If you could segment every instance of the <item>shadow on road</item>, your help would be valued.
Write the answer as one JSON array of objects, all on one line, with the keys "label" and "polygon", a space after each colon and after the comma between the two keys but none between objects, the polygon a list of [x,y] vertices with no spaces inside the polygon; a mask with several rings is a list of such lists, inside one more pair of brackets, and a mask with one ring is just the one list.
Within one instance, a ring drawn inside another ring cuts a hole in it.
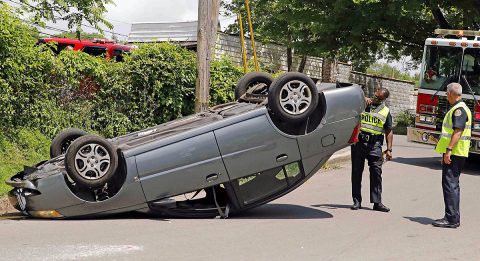
[{"label": "shadow on road", "polygon": [[[268,204],[247,211],[231,215],[230,218],[235,219],[316,219],[331,218],[334,216],[324,211],[319,210],[302,206],[286,204]],[[133,220],[138,219],[162,221],[169,221],[172,219],[164,219],[169,217],[157,216],[153,214],[146,214],[138,212],[128,212],[130,213],[125,213],[100,217],[86,217],[65,219],[60,221],[64,222],[87,221],[110,220]],[[0,220],[5,219],[9,220],[38,221],[50,222],[55,220],[49,219],[41,219],[24,216],[20,213],[13,214],[0,216]],[[175,219],[183,219],[181,218],[172,218]]]},{"label": "shadow on road", "polygon": [[434,220],[430,218],[426,217],[403,217],[405,218],[413,222],[414,222],[424,225],[431,225]]},{"label": "shadow on road", "polygon": [[332,204],[321,204],[317,205],[312,205],[312,207],[322,208],[329,209],[350,209],[351,205]]},{"label": "shadow on road", "polygon": [[424,158],[426,157],[418,158],[411,158],[397,157],[392,160],[394,162],[403,164],[416,166],[423,167],[436,170],[441,170],[442,168],[441,163],[440,165],[441,158],[439,157],[430,157]]},{"label": "shadow on road", "polygon": [[237,214],[231,218],[246,219],[316,219],[331,218],[334,216],[329,213],[319,210],[302,206],[297,205],[283,204],[269,204],[250,210],[246,212]]},{"label": "shadow on road", "polygon": [[[410,165],[415,166],[423,167],[435,170],[438,170],[440,174],[442,169],[441,161],[441,157],[411,158],[397,157],[392,160],[393,162]],[[463,174],[480,176],[480,160],[470,160],[466,162],[462,175]]]}]

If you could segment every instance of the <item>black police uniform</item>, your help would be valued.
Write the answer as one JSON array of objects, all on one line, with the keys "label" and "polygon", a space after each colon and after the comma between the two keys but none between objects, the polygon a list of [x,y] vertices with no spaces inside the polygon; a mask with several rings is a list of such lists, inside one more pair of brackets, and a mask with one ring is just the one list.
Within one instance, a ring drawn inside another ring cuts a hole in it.
[{"label": "black police uniform", "polygon": [[[451,164],[448,165],[444,163],[442,165],[442,185],[445,207],[445,219],[451,223],[460,223],[460,210],[459,212],[460,194],[459,179],[460,175],[465,163],[466,159],[467,158],[463,157],[452,155],[451,158]],[[468,120],[468,116],[464,108],[457,108],[453,114],[452,119],[453,125],[453,129],[465,129],[466,124]],[[456,105],[462,101],[459,101],[452,106],[452,107]]]},{"label": "black police uniform", "polygon": [[[384,139],[384,134],[375,135],[364,132],[360,132],[359,138],[359,142],[351,146],[352,175],[351,179],[352,185],[352,197],[354,201],[362,202],[361,189],[361,185],[365,162],[366,158],[368,161],[370,176],[370,203],[381,203],[382,185],[382,166],[383,162],[382,157],[382,147]],[[389,113],[383,128],[387,130],[392,128],[392,115]],[[378,106],[371,105],[364,111],[369,112],[371,110],[375,110]]]}]

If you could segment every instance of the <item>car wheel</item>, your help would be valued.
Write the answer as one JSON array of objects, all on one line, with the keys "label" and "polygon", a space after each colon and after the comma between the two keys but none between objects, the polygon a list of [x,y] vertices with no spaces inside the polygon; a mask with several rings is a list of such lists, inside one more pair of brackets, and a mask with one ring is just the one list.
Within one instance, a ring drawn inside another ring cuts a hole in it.
[{"label": "car wheel", "polygon": [[114,175],[118,165],[118,157],[115,146],[105,139],[101,137],[91,135],[87,135],[79,138],[71,144],[67,151],[65,159],[65,167],[69,176],[81,187],[94,188],[98,188],[104,186],[112,177]]},{"label": "car wheel", "polygon": [[239,81],[235,89],[235,97],[237,101],[239,99],[248,92],[252,92],[251,93],[253,97],[262,97],[266,98],[268,90],[274,79],[270,74],[262,72],[252,72],[243,76]]},{"label": "car wheel", "polygon": [[291,122],[298,122],[306,120],[316,109],[318,102],[318,92],[315,84],[311,78],[304,74],[294,72],[290,72],[284,74],[276,79],[271,86],[268,95],[268,106],[272,114],[284,121]]},{"label": "car wheel", "polygon": [[53,158],[57,157],[61,155],[65,154],[69,146],[70,146],[72,142],[80,137],[87,135],[88,133],[80,129],[75,128],[71,128],[63,131],[56,136],[55,137],[52,141],[50,148],[50,157]]}]

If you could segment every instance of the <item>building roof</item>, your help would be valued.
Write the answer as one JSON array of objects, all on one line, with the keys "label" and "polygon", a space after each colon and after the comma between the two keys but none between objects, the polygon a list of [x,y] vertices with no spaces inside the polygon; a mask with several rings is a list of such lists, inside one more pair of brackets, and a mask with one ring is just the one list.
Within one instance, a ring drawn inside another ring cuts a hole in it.
[{"label": "building roof", "polygon": [[192,21],[190,22],[160,23],[136,23],[132,24],[131,29],[128,39],[129,43],[162,42],[168,41],[179,42],[187,42],[196,44],[197,40],[197,31],[198,21]]}]

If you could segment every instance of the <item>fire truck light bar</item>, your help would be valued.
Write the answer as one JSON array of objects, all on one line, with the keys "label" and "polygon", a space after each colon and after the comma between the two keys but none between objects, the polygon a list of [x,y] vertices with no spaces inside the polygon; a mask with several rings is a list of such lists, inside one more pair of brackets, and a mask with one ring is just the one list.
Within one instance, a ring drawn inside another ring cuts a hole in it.
[{"label": "fire truck light bar", "polygon": [[441,29],[436,29],[435,32],[435,34],[440,35],[449,35],[466,36],[480,36],[480,31],[464,30],[459,30]]}]

